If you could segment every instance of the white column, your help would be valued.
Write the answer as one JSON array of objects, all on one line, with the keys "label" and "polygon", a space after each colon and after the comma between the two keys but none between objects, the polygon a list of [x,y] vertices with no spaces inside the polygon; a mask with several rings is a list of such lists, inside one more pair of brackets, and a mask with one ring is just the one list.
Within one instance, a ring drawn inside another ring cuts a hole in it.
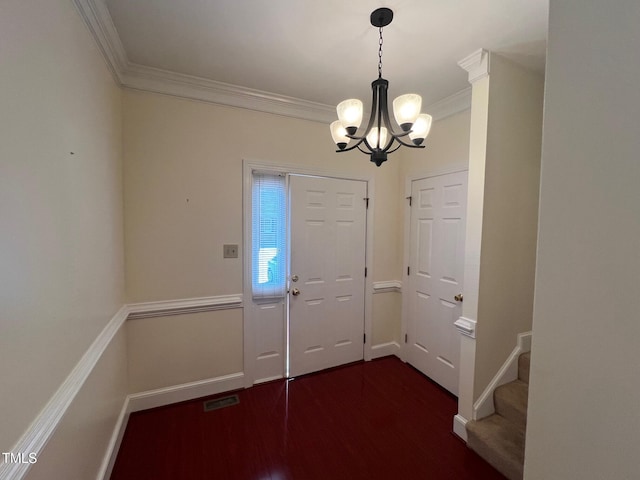
[{"label": "white column", "polygon": [[458,413],[454,419],[454,432],[466,440],[466,431],[463,425],[473,417],[473,402],[476,341],[475,329],[478,311],[478,300],[484,193],[484,183],[487,143],[489,92],[489,51],[480,49],[457,63],[469,73],[469,81],[472,86],[468,190],[467,217],[465,247],[464,291],[463,316],[455,323],[461,335]]}]

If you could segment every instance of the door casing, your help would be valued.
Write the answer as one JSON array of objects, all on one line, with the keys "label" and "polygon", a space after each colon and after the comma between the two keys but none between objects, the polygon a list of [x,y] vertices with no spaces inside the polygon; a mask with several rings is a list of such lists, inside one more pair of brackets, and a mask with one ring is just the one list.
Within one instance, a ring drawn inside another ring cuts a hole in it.
[{"label": "door casing", "polygon": [[[372,323],[374,265],[372,260],[374,248],[373,241],[373,235],[375,212],[374,178],[372,173],[351,174],[337,171],[301,167],[297,165],[243,160],[243,320],[243,362],[244,384],[246,388],[258,383],[284,377],[285,373],[285,365],[283,361],[281,372],[257,372],[256,365],[256,360],[261,351],[256,327],[260,313],[252,299],[251,280],[251,199],[252,172],[256,170],[260,171],[289,174],[307,175],[363,181],[367,183],[367,188],[369,203],[366,215],[366,265],[368,272],[365,281],[365,307],[364,330],[366,337],[366,341],[364,345],[364,361],[372,359],[371,341],[373,332]],[[282,348],[286,348],[286,331],[284,327],[286,320],[283,315],[282,322]],[[283,350],[282,354],[283,360],[286,354]],[[286,308],[282,311],[286,314]]]},{"label": "door casing", "polygon": [[[436,176],[445,175],[463,172],[468,172],[469,168],[467,163],[457,162],[442,168],[428,168],[405,177],[405,194],[404,225],[403,286],[408,286],[409,282],[409,277],[407,273],[407,268],[410,263],[410,258],[411,250],[410,246],[411,238],[411,209],[408,201],[412,191],[412,185],[414,181]],[[402,316],[401,327],[402,339],[400,353],[400,357],[404,362],[408,362],[408,350],[405,340],[409,328],[410,298],[403,289],[402,308]]]}]

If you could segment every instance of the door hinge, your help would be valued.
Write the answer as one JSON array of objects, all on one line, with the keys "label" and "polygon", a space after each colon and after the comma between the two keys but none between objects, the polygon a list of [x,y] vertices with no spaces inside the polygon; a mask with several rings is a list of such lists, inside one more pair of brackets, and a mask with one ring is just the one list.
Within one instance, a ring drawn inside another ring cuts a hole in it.
[{"label": "door hinge", "polygon": [[363,344],[366,344],[366,333],[364,333],[363,336]]},{"label": "door hinge", "polygon": [[405,197],[407,198],[405,199],[409,200],[409,205],[411,208],[412,204],[412,196]]},{"label": "door hinge", "polygon": [[368,273],[367,267],[365,267],[364,271],[364,275],[365,279],[367,277],[367,273]]},{"label": "door hinge", "polygon": [[408,334],[405,334],[405,340],[404,340],[406,344],[408,341]]},{"label": "door hinge", "polygon": [[407,274],[409,277],[410,273],[410,266],[408,266],[407,269]]},{"label": "door hinge", "polygon": [[369,205],[369,197],[365,197],[364,199],[366,203],[366,209],[368,209]]}]

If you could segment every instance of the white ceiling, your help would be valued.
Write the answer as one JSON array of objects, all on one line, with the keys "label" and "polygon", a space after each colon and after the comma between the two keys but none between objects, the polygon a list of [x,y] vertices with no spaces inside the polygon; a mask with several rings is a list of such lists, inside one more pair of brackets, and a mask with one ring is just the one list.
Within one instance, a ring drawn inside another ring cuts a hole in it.
[{"label": "white ceiling", "polygon": [[544,72],[549,0],[388,0],[384,3],[358,0],[105,0],[127,58],[128,62],[334,106],[344,98],[359,97],[368,103],[371,83],[377,76],[378,29],[370,25],[369,14],[381,5],[394,10],[394,20],[384,31],[383,76],[390,81],[390,98],[403,93],[415,92],[423,95],[423,105],[428,105],[468,87],[467,73],[457,65],[458,61],[480,48],[504,55],[528,68]]}]

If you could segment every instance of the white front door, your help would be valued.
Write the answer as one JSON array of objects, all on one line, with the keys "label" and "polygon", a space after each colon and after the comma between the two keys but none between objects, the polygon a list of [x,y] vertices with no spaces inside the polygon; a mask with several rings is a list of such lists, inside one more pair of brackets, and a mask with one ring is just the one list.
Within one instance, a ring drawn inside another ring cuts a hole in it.
[{"label": "white front door", "polygon": [[289,328],[289,376],[295,376],[363,359],[365,271],[366,210],[367,182],[331,178],[290,175],[290,241]]},{"label": "white front door", "polygon": [[408,291],[409,299],[408,330],[407,334],[408,361],[426,375],[454,394],[458,394],[460,339],[453,323],[461,316],[461,302],[454,298],[462,292],[463,280],[466,200],[467,196],[467,172],[460,172],[412,181],[411,200],[409,279]]}]

